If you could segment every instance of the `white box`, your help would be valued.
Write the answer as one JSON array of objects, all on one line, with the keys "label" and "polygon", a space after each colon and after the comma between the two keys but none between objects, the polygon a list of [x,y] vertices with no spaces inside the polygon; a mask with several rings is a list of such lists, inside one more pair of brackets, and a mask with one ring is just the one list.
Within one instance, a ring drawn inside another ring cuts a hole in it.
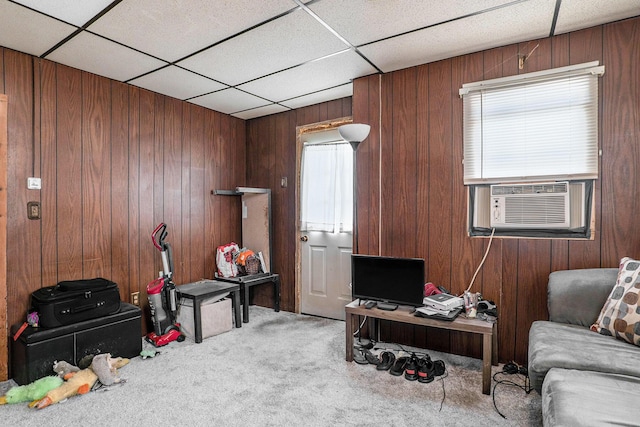
[{"label": "white box", "polygon": [[463,299],[452,295],[442,293],[440,294],[435,294],[430,296],[424,297],[423,302],[424,306],[432,307],[441,310],[451,310],[455,308],[459,307],[463,305]]},{"label": "white box", "polygon": [[[201,312],[202,334],[203,339],[232,330],[232,305],[230,299],[215,300],[215,296],[212,300],[205,300],[201,302]],[[194,340],[195,336],[193,304],[193,300],[189,299],[183,298],[178,311],[177,320],[181,327],[181,331],[189,338]]]}]

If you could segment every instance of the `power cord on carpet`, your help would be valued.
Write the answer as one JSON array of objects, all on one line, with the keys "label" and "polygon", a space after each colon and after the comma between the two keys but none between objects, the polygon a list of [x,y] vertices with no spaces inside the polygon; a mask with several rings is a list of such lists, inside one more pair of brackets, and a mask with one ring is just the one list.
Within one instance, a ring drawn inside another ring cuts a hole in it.
[{"label": "power cord on carpet", "polygon": [[[493,375],[494,385],[492,395],[493,404],[496,411],[502,418],[506,419],[506,416],[501,413],[497,406],[495,398],[495,392],[498,385],[505,385],[519,388],[527,394],[531,393],[533,389],[530,384],[527,367],[519,365],[514,362],[510,362],[505,364],[502,371],[497,372]],[[496,378],[500,375],[520,375],[524,376],[524,383],[522,384],[516,383],[515,381]]]}]

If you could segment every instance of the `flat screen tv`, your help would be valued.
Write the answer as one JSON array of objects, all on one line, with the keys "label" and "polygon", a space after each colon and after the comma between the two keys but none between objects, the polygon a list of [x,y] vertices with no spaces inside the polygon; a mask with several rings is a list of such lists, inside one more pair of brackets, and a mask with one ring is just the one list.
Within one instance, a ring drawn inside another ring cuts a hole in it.
[{"label": "flat screen tv", "polygon": [[424,280],[424,259],[414,258],[402,258],[352,254],[352,295],[354,299],[378,301],[385,303],[414,306],[423,306]]}]

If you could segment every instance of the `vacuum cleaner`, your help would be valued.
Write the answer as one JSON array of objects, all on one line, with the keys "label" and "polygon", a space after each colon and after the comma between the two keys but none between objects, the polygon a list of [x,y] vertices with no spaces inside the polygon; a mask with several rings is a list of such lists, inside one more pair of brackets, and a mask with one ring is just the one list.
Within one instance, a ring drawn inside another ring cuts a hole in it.
[{"label": "vacuum cleaner", "polygon": [[179,323],[177,323],[178,298],[178,291],[172,280],[173,267],[171,247],[165,240],[168,234],[166,224],[160,223],[153,231],[151,235],[153,244],[161,253],[163,267],[163,271],[158,278],[151,282],[147,286],[147,291],[154,331],[147,334],[146,340],[156,347],[163,346],[173,341],[184,342],[185,336],[181,333]]}]

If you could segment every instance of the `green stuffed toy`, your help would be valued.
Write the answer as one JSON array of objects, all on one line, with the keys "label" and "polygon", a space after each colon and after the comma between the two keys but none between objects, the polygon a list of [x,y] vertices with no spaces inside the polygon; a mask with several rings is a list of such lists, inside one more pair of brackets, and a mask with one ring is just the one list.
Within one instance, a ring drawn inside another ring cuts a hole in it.
[{"label": "green stuffed toy", "polygon": [[62,385],[63,379],[57,376],[46,376],[35,381],[27,385],[13,387],[7,392],[5,396],[0,397],[0,404],[9,404],[31,401],[37,401],[41,399],[50,391]]}]

